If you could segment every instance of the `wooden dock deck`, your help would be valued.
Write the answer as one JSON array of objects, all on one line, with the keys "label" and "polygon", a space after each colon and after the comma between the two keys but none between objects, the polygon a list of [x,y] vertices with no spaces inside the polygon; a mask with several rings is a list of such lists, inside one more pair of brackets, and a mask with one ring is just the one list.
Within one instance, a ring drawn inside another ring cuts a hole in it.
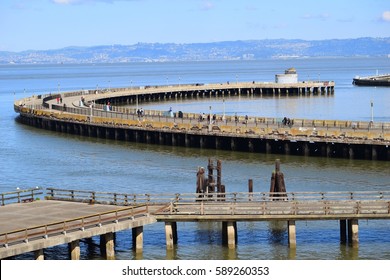
[{"label": "wooden dock deck", "polygon": [[[37,259],[43,258],[43,249],[50,247],[68,243],[73,246],[71,254],[74,259],[79,258],[78,240],[86,238],[90,238],[97,235],[105,236],[108,244],[113,243],[112,234],[118,231],[140,227],[157,221],[154,217],[149,216],[145,206],[131,207],[127,207],[114,205],[94,204],[54,200],[40,200],[26,203],[15,203],[0,207],[0,226],[1,230],[0,237],[0,259],[21,254],[28,252],[35,251]],[[108,251],[108,257],[112,255],[113,245],[111,244]]]},{"label": "wooden dock deck", "polygon": [[325,192],[285,193],[281,196],[275,193],[254,193],[174,194],[133,194],[105,193],[47,188],[47,200],[7,204],[0,208],[0,259],[28,252],[34,251],[37,259],[43,258],[43,249],[52,246],[69,243],[71,259],[79,259],[79,240],[98,235],[103,236],[108,258],[114,258],[113,232],[132,228],[133,238],[133,245],[136,250],[143,251],[143,227],[154,222],[165,222],[166,244],[168,250],[173,249],[178,240],[177,222],[222,222],[222,239],[227,246],[234,249],[237,238],[237,221],[287,221],[289,247],[296,247],[296,236],[295,221],[304,220],[340,220],[340,242],[350,241],[353,246],[358,245],[358,219],[390,219],[390,191],[358,192]]}]

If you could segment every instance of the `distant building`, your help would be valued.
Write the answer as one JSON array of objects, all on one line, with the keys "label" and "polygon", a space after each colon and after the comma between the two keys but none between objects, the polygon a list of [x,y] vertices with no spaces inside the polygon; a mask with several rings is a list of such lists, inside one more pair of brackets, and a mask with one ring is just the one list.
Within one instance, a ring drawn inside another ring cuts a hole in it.
[{"label": "distant building", "polygon": [[284,71],[286,72],[283,74],[276,74],[275,77],[275,82],[280,84],[297,83],[298,83],[298,75],[295,68],[290,68]]}]

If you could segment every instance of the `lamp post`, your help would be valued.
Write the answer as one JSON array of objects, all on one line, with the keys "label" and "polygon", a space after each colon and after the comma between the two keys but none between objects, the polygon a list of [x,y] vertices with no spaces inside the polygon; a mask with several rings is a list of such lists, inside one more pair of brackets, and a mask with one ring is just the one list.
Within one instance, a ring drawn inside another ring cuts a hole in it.
[{"label": "lamp post", "polygon": [[223,99],[223,113],[222,120],[225,121],[225,99]]},{"label": "lamp post", "polygon": [[209,106],[209,125],[211,125],[211,118],[212,120],[211,115],[211,106]]},{"label": "lamp post", "polygon": [[370,101],[371,107],[371,123],[375,122],[374,121],[373,105],[373,100]]}]

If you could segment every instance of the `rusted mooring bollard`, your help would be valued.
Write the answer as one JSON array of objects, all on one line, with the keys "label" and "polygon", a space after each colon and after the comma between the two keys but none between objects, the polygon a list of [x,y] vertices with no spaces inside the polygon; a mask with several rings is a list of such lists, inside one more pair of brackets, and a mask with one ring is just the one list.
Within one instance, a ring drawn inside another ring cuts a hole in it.
[{"label": "rusted mooring bollard", "polygon": [[284,175],[280,170],[280,160],[276,158],[275,163],[275,169],[271,176],[270,193],[270,197],[276,198],[274,199],[279,201],[279,197],[287,197],[285,183],[284,179]]}]

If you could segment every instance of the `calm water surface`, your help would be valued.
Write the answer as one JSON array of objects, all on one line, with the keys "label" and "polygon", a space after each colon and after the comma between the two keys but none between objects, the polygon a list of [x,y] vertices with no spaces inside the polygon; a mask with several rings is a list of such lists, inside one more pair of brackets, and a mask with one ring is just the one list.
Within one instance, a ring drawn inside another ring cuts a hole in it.
[{"label": "calm water surface", "polygon": [[[229,191],[246,191],[248,179],[254,179],[254,191],[268,191],[275,159],[280,157],[288,191],[390,190],[390,163],[354,160],[315,158],[278,155],[269,155],[175,147],[155,146],[75,136],[41,130],[19,124],[15,120],[17,115],[13,110],[13,100],[35,94],[82,89],[188,83],[218,83],[240,81],[274,81],[274,75],[290,67],[296,67],[300,80],[335,80],[335,96],[270,98],[239,98],[225,99],[226,114],[245,114],[257,116],[330,119],[371,120],[370,100],[374,101],[374,121],[390,121],[390,88],[355,87],[350,83],[355,75],[371,75],[377,73],[390,73],[390,59],[325,59],[275,60],[237,62],[149,63],[82,65],[0,65],[0,171],[0,193],[35,186],[134,193],[177,192],[194,192],[197,166],[206,166],[208,157],[222,160],[223,182]],[[171,254],[166,255],[164,225],[159,223],[145,227],[144,236],[144,251],[142,256],[136,256],[131,249],[131,231],[124,231],[117,234],[116,255],[118,259],[132,259],[141,257],[145,259],[313,259],[390,259],[390,221],[360,221],[359,222],[359,248],[355,249],[339,244],[339,227],[337,221],[297,222],[297,250],[288,250],[285,224],[238,222],[238,245],[236,250],[229,250],[221,246],[220,223],[178,223],[179,244],[177,249]],[[194,101],[185,100],[166,103],[143,104],[144,108],[172,109],[199,113],[208,111],[210,105],[215,113],[223,113],[223,103],[220,98]],[[97,238],[92,244],[82,243],[82,259],[100,258]],[[46,250],[46,259],[68,259],[67,250],[62,246]],[[27,255],[21,258],[31,258]]]}]

